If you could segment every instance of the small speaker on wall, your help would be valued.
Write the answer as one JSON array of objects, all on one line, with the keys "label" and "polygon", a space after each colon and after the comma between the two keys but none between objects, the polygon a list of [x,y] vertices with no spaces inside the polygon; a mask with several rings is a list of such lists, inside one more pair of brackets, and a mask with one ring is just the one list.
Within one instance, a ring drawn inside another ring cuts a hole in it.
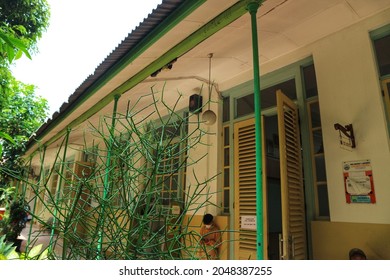
[{"label": "small speaker on wall", "polygon": [[189,111],[191,112],[198,113],[202,112],[202,96],[198,94],[194,94],[190,96],[189,101]]}]

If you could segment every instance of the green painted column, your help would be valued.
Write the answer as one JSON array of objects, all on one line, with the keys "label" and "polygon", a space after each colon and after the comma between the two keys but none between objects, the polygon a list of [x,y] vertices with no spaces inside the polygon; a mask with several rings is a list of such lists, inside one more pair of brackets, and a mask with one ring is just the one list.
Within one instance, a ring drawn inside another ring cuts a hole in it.
[{"label": "green painted column", "polygon": [[[41,179],[42,181],[44,177],[44,164],[46,152],[46,146],[44,146],[43,149],[43,154],[41,159],[41,163],[39,177],[39,183],[38,181],[34,190],[34,202],[32,212],[33,213],[32,218],[30,222],[30,224],[28,238],[26,246],[26,249],[29,248],[29,247],[31,240],[30,241],[32,233],[33,225],[35,218],[37,202],[37,198],[39,194],[39,187],[41,183]],[[31,159],[32,161],[32,156]]]},{"label": "green painted column", "polygon": [[[18,195],[19,193],[21,191],[21,195],[24,199],[26,196],[26,192],[29,180],[29,175],[31,171],[32,167],[32,158],[30,158],[28,165],[27,173],[26,170],[23,170],[21,174],[21,178],[25,178],[26,179],[22,181],[22,184],[18,179],[18,187],[17,191]],[[21,189],[22,190],[19,190],[19,187],[21,187]],[[19,185],[21,184],[21,186]]]},{"label": "green painted column", "polygon": [[114,96],[114,105],[110,133],[110,137],[109,142],[107,148],[107,157],[105,167],[105,173],[104,180],[102,201],[101,210],[99,217],[98,226],[99,231],[98,232],[97,257],[98,260],[102,258],[101,251],[102,253],[102,247],[104,236],[105,208],[106,210],[107,197],[109,193],[110,189],[110,183],[111,171],[110,173],[111,165],[111,158],[113,138],[114,137],[117,109],[118,102],[121,95],[119,94]]},{"label": "green painted column", "polygon": [[255,134],[256,156],[256,206],[257,228],[257,259],[261,260],[264,259],[263,248],[263,195],[262,168],[263,170],[262,161],[262,135],[261,112],[260,80],[259,54],[258,49],[257,22],[256,14],[260,5],[259,1],[255,1],[248,4],[247,7],[251,17],[252,35],[253,64],[254,80],[255,121]]},{"label": "green painted column", "polygon": [[55,206],[53,216],[53,222],[51,228],[50,241],[49,246],[49,250],[47,250],[51,253],[54,240],[55,226],[57,222],[58,206],[60,198],[61,192],[61,187],[63,179],[64,169],[65,171],[66,159],[67,151],[69,139],[69,135],[71,131],[71,130],[68,126],[65,141],[65,142],[63,155],[61,168],[60,172],[61,176],[59,176],[59,181],[57,185],[56,192]]}]

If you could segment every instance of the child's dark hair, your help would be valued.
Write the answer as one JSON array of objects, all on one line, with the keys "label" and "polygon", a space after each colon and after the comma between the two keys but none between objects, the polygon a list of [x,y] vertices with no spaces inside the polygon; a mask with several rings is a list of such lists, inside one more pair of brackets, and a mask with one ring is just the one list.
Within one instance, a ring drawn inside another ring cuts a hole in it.
[{"label": "child's dark hair", "polygon": [[203,218],[203,224],[208,225],[212,223],[213,219],[213,215],[211,214],[205,214]]},{"label": "child's dark hair", "polygon": [[352,259],[356,257],[360,257],[362,259],[367,259],[366,255],[365,254],[361,249],[357,248],[354,248],[349,251],[349,259]]}]

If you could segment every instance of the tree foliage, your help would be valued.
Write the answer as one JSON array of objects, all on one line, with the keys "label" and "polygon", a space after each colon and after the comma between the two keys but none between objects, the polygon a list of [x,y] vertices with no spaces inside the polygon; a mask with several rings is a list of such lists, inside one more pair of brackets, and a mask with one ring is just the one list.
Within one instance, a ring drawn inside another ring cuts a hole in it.
[{"label": "tree foliage", "polygon": [[23,53],[29,58],[31,59],[31,58],[26,46],[23,41],[15,37],[10,29],[5,26],[1,27],[0,28],[0,49],[1,65],[8,63],[12,63],[15,59],[17,59],[21,57]]},{"label": "tree foliage", "polygon": [[17,38],[22,39],[29,49],[33,50],[36,46],[37,41],[42,37],[42,35],[46,30],[49,24],[50,12],[50,8],[46,0],[0,0],[0,23],[2,23],[2,27],[8,28],[9,31]]},{"label": "tree foliage", "polygon": [[29,52],[36,49],[36,43],[48,26],[49,22],[50,12],[49,6],[46,0],[0,0],[0,155],[1,159],[0,164],[0,187],[6,186],[8,182],[8,176],[4,170],[9,169],[16,171],[20,170],[20,160],[19,158],[25,149],[25,145],[28,139],[45,120],[48,112],[48,105],[46,100],[35,95],[35,87],[32,85],[27,85],[20,82],[15,79],[9,69],[10,64],[24,53],[27,57],[31,58]]},{"label": "tree foliage", "polygon": [[[6,141],[2,143],[3,149],[2,159],[0,163],[0,167],[17,171],[20,164],[20,157],[24,152],[27,141],[45,120],[48,114],[48,105],[47,100],[35,94],[35,86],[25,84],[16,80],[9,72],[7,75],[7,69],[1,69],[2,76],[8,76],[3,86],[7,94],[3,95],[0,101],[0,131],[11,136],[13,141]],[[3,184],[8,181],[6,174],[1,174]]]}]

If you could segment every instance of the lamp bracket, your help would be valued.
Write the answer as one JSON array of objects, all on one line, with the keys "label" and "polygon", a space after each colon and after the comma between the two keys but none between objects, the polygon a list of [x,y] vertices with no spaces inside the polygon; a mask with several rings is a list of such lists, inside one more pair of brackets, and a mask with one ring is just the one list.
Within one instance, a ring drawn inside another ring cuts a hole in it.
[{"label": "lamp bracket", "polygon": [[[343,126],[341,124],[337,123],[333,125],[336,130],[339,130],[340,136],[340,144],[342,145],[346,145],[352,148],[355,148],[356,146],[354,133],[352,124],[350,124]],[[343,137],[340,133],[344,134],[344,139],[345,137],[349,139],[349,142],[347,142],[343,141]]]}]

